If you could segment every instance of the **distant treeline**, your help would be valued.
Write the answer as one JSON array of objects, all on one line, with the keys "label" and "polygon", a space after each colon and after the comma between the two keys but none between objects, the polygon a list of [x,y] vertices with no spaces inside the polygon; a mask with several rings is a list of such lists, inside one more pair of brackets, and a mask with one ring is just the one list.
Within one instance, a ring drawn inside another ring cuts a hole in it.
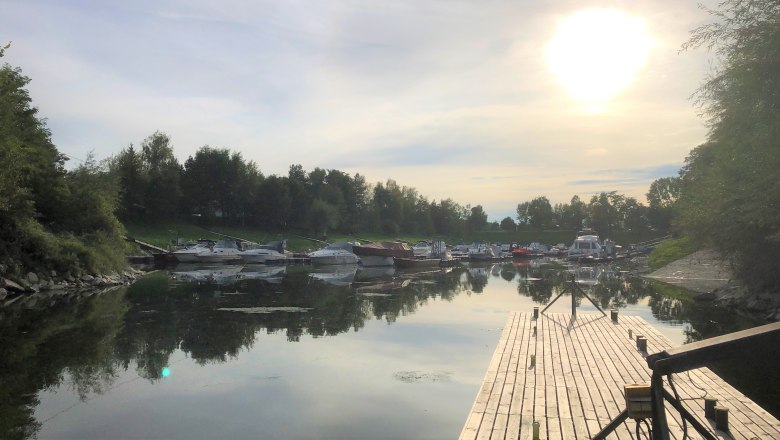
[{"label": "distant treeline", "polygon": [[107,162],[106,171],[119,182],[118,216],[125,222],[152,222],[187,219],[211,224],[218,223],[258,227],[268,231],[295,231],[322,235],[332,231],[343,233],[375,232],[391,235],[403,234],[462,236],[486,229],[522,230],[578,229],[589,225],[605,235],[620,231],[644,232],[651,228],[668,229],[670,215],[663,202],[665,195],[658,192],[655,184],[648,195],[651,203],[648,208],[633,198],[613,192],[594,195],[587,205],[575,195],[569,204],[552,205],[545,196],[517,205],[517,219],[509,218],[489,224],[482,206],[464,206],[450,199],[430,200],[411,187],[401,186],[392,180],[369,185],[361,174],[352,175],[335,169],[304,170],[301,165],[291,165],[287,176],[264,175],[254,162],[245,160],[239,152],[203,146],[182,165],[175,158],[170,138],[164,133],[156,132],[144,140],[138,149],[131,145]]}]

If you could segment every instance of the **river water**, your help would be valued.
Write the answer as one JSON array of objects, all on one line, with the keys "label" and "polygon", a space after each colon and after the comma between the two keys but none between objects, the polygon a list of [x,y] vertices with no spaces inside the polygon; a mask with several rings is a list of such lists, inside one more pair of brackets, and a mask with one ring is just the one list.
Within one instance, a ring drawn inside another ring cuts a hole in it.
[{"label": "river water", "polygon": [[[44,295],[33,301],[20,301],[0,310],[0,438],[82,439],[125,438],[400,439],[450,439],[459,436],[510,310],[531,311],[533,307],[549,303],[572,276],[602,308],[617,307],[621,314],[641,315],[677,345],[760,324],[729,311],[692,301],[677,288],[633,277],[626,266],[573,267],[534,261],[412,272],[344,266],[335,268],[254,266],[178,267],[148,275],[131,286],[88,296]],[[777,416],[777,389],[756,383],[756,375],[736,366],[723,366],[721,371]],[[549,308],[551,312],[571,313],[571,297],[565,294]],[[579,303],[578,313],[598,312],[586,298]]]}]

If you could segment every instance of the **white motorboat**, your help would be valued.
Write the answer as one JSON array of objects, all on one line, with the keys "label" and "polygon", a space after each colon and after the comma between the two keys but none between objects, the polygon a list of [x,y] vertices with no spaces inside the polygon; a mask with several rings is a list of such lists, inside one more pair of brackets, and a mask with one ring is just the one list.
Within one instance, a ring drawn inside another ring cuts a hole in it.
[{"label": "white motorboat", "polygon": [[603,255],[603,251],[597,235],[582,235],[577,237],[568,251],[568,259],[577,260],[583,258],[601,258]]},{"label": "white motorboat", "polygon": [[417,243],[412,247],[414,257],[429,257],[433,250],[431,243],[425,241],[421,241]]},{"label": "white motorboat", "polygon": [[260,245],[254,248],[242,251],[238,254],[245,263],[252,264],[262,264],[270,262],[284,260],[288,258],[288,256],[285,251],[286,245],[286,240],[278,241],[270,242],[265,245]]},{"label": "white motorboat", "polygon": [[324,248],[317,251],[312,252],[308,254],[312,264],[319,265],[330,265],[357,264],[359,261],[359,257],[355,254],[352,251],[354,244],[347,242],[338,242],[330,244]]},{"label": "white motorboat", "polygon": [[470,260],[489,260],[495,257],[493,248],[483,241],[479,241],[481,242],[476,242],[469,247],[468,252],[468,256]]},{"label": "white motorboat", "polygon": [[199,240],[198,242],[173,252],[173,255],[179,263],[198,262],[197,256],[199,253],[210,250],[211,246],[213,246],[214,242],[210,240]]},{"label": "white motorboat", "polygon": [[196,258],[199,263],[224,263],[226,262],[240,260],[241,258],[239,254],[241,251],[236,240],[220,240],[210,249],[197,254]]}]

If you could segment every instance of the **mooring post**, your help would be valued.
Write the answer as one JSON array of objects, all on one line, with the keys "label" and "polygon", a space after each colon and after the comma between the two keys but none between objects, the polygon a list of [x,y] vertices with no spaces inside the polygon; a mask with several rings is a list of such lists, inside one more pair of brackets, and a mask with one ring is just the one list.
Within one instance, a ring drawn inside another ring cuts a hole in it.
[{"label": "mooring post", "polygon": [[611,320],[616,323],[618,322],[618,310],[613,308],[612,310],[611,308]]},{"label": "mooring post", "polygon": [[573,275],[571,281],[572,285],[571,289],[572,307],[572,317],[576,317],[576,290],[577,288],[575,278]]},{"label": "mooring post", "polygon": [[719,399],[709,396],[705,396],[704,401],[705,417],[708,419],[715,420],[715,408]]}]

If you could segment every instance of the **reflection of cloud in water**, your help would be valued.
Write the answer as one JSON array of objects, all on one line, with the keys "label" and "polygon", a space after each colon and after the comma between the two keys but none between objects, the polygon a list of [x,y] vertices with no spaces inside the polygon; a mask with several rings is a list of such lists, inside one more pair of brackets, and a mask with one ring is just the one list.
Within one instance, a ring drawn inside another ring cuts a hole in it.
[{"label": "reflection of cloud in water", "polygon": [[451,377],[452,373],[443,371],[435,372],[405,371],[400,371],[393,374],[395,379],[408,383],[431,382],[453,382]]},{"label": "reflection of cloud in water", "polygon": [[367,297],[388,297],[393,295],[389,293],[368,292],[358,292],[358,296],[359,295]]}]

